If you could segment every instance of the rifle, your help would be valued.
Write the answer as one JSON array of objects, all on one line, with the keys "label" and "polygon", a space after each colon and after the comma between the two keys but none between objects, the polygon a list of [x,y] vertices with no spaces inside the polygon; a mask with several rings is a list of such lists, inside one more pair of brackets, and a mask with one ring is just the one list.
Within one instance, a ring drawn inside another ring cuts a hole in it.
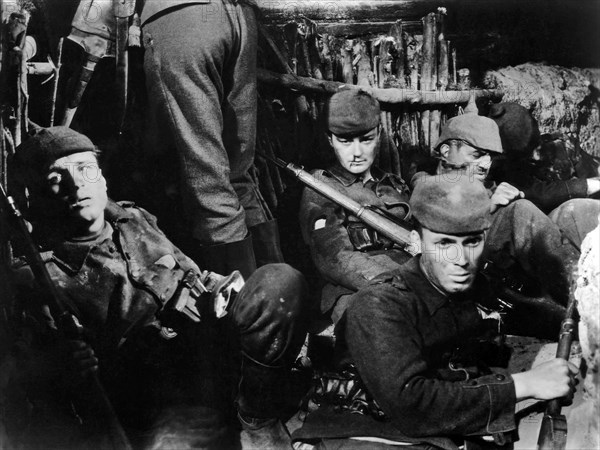
[{"label": "rifle", "polygon": [[[26,222],[12,197],[6,194],[4,188],[0,183],[0,205],[12,219],[17,230],[23,240],[26,257],[37,282],[47,294],[48,307],[60,333],[67,339],[81,340],[83,328],[76,317],[64,306],[68,303],[61,291],[57,289],[37,248],[32,238]],[[86,377],[84,388],[85,388],[86,409],[93,411],[98,420],[93,425],[95,430],[103,433],[107,432],[110,442],[109,448],[121,450],[128,450],[132,448],[126,435],[116,416],[115,412],[99,379],[97,373],[93,372]]]},{"label": "rifle", "polygon": [[256,151],[256,154],[284,169],[290,172],[303,183],[309,187],[342,207],[350,212],[366,224],[401,247],[405,251],[413,257],[418,253],[413,244],[410,237],[411,227],[406,223],[401,224],[390,219],[370,209],[368,205],[362,205],[323,182],[319,181],[310,174],[292,163],[288,163],[277,157],[272,158]]},{"label": "rifle", "polygon": [[[543,418],[538,439],[537,446],[538,450],[564,450],[566,447],[567,431],[567,421],[565,415],[561,414],[561,406],[560,399],[554,399],[549,401]],[[576,304],[576,300],[572,294],[569,299],[565,317],[561,325],[557,350],[556,357],[568,360],[570,355],[571,348],[576,322],[575,318]]]},{"label": "rifle", "polygon": [[[410,233],[413,228],[409,223],[397,221],[376,212],[367,205],[362,205],[325,183],[318,180],[300,167],[276,157],[270,157],[259,152],[255,153],[261,157],[290,172],[304,184],[347,210],[369,226],[395,243],[404,251],[414,257],[418,252],[410,238]],[[501,312],[508,312],[514,308],[514,304],[518,304],[539,309],[545,313],[546,323],[553,323],[558,324],[565,313],[564,307],[543,297],[530,297],[519,292],[519,287],[508,281],[505,276],[498,277],[494,272],[498,271],[491,262],[487,262],[482,272],[488,279],[491,273],[493,278],[498,278],[501,283],[498,287],[497,297],[498,305],[493,306]]]}]

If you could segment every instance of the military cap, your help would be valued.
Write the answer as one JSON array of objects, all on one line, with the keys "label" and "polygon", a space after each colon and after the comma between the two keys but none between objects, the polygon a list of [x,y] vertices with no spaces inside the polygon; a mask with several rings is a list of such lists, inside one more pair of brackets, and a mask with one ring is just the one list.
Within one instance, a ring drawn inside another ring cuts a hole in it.
[{"label": "military cap", "polygon": [[470,113],[457,116],[450,119],[443,128],[440,136],[435,146],[437,148],[446,141],[455,139],[464,141],[473,147],[492,152],[502,153],[503,150],[498,127],[494,121],[489,118]]},{"label": "military cap", "polygon": [[456,235],[461,235],[479,232],[490,228],[490,199],[487,191],[482,183],[478,180],[469,176],[467,172],[457,170],[440,175],[426,176],[418,178],[410,200],[412,214],[422,226],[435,232]]},{"label": "military cap", "polygon": [[368,93],[357,89],[351,89],[338,92],[331,97],[327,105],[327,127],[330,132],[336,135],[347,136],[356,136],[365,133],[379,125],[380,121],[380,109],[379,102],[372,96]]},{"label": "military cap", "polygon": [[89,151],[96,152],[96,148],[90,139],[84,135],[64,126],[55,126],[57,127],[42,128],[32,136],[27,139],[16,149],[15,156],[15,161],[24,167],[37,171],[45,170],[48,166],[58,159],[72,154]]},{"label": "military cap", "polygon": [[495,121],[498,126],[503,149],[509,154],[516,154],[521,153],[529,157],[530,152],[540,143],[540,133],[538,125],[535,119],[526,108],[516,103],[509,102],[505,103],[493,104],[490,109],[488,116]]}]

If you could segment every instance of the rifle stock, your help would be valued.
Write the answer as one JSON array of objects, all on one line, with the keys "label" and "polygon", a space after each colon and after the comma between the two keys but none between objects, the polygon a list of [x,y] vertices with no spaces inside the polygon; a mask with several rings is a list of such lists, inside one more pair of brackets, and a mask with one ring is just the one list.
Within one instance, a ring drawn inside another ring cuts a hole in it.
[{"label": "rifle stock", "polygon": [[[548,402],[539,433],[537,446],[538,450],[564,450],[566,447],[567,433],[567,421],[565,415],[561,414],[561,406],[560,399],[554,399]],[[576,322],[574,318],[574,314],[576,309],[576,301],[571,294],[565,318],[562,322],[557,350],[556,357],[567,360],[569,359],[570,353]]]},{"label": "rifle stock", "polygon": [[[32,238],[26,222],[12,197],[8,196],[0,182],[1,207],[12,217],[17,232],[23,237],[26,255],[25,255],[37,282],[47,294],[48,306],[59,330],[66,339],[81,339],[82,328],[77,319],[66,309],[63,294],[56,287]],[[131,446],[102,385],[96,373],[92,372],[86,379],[85,389],[86,409],[92,412],[97,419],[92,425],[93,430],[99,434],[107,434],[109,440],[105,448],[124,450],[130,450]]]}]

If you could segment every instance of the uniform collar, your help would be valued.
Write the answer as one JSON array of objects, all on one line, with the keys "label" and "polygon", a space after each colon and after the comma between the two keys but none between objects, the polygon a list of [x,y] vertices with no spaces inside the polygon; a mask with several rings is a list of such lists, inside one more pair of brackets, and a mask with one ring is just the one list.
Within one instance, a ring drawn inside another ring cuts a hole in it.
[{"label": "uniform collar", "polygon": [[[93,241],[93,243],[72,241],[65,240],[56,245],[53,249],[52,259],[60,266],[64,269],[74,274],[79,272],[83,266],[89,254],[92,250],[100,241],[101,237],[97,240]],[[105,210],[105,219],[108,223],[113,224],[125,222],[134,217],[125,209],[110,199]],[[106,227],[101,233],[106,234]]]},{"label": "uniform collar", "polygon": [[126,222],[134,217],[131,213],[126,210],[125,208],[135,205],[131,202],[123,202],[117,203],[109,199],[108,203],[105,209],[105,216],[106,220],[112,223]]},{"label": "uniform collar", "polygon": [[403,266],[407,269],[403,273],[406,282],[413,291],[416,294],[420,301],[424,303],[430,315],[432,315],[449,301],[449,297],[443,294],[437,289],[432,284],[427,278],[420,267],[420,262],[421,256],[419,255],[411,259]]},{"label": "uniform collar", "polygon": [[442,293],[427,279],[420,266],[420,254],[403,265],[408,269],[403,272],[403,276],[406,282],[417,296],[425,305],[430,315],[433,315],[448,302],[458,302],[463,303],[468,302],[472,302],[476,303],[491,295],[490,287],[485,278],[478,274],[471,289],[466,292],[450,296]]},{"label": "uniform collar", "polygon": [[[345,169],[337,162],[330,167],[327,171],[330,175],[338,181],[344,186],[347,187],[359,181],[362,181],[362,177],[349,172]],[[372,179],[368,181],[376,182],[381,181],[388,176],[385,172],[378,168],[372,165],[371,169],[371,173]]]}]

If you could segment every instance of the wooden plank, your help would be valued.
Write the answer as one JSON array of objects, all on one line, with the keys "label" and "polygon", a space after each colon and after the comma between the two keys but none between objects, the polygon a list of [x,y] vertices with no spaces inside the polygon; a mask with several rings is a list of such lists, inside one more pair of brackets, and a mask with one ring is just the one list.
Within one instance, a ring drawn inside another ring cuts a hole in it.
[{"label": "wooden plank", "polygon": [[317,80],[312,78],[296,76],[289,74],[281,74],[259,68],[257,73],[259,82],[288,89],[302,93],[313,93],[327,95],[331,95],[343,89],[360,89],[368,92],[381,102],[388,103],[443,104],[467,103],[472,94],[477,98],[481,97],[499,99],[503,96],[502,91],[489,89],[474,89],[459,91],[424,91],[408,89],[386,88],[386,89],[362,87],[356,85],[324,80]]},{"label": "wooden plank", "polygon": [[380,21],[392,21],[400,18],[408,20],[417,20],[428,12],[436,10],[437,7],[455,4],[457,0],[328,0],[259,0],[258,4],[264,16],[267,20],[280,23],[303,16],[316,21],[328,21],[351,20],[356,22],[373,20]]}]

